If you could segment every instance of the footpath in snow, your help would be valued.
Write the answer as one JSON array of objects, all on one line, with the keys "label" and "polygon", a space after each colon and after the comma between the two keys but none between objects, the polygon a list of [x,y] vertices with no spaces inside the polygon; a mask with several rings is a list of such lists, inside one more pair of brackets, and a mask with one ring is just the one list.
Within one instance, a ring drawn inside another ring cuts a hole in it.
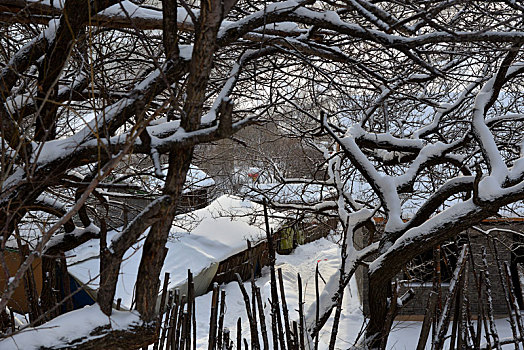
[{"label": "footpath in snow", "polygon": [[[291,321],[298,321],[298,301],[297,272],[301,275],[305,302],[304,309],[307,310],[309,305],[315,301],[315,287],[314,282],[315,268],[318,261],[320,273],[325,280],[338,272],[340,259],[340,247],[326,238],[300,246],[291,255],[277,255],[276,268],[282,269],[288,307]],[[358,335],[362,330],[364,319],[355,279],[352,279],[345,291],[343,303],[343,311],[341,316],[337,339],[336,349],[347,349],[353,346]],[[220,287],[226,291],[226,312],[224,322],[224,326],[230,329],[232,337],[236,338],[236,326],[238,318],[242,318],[243,337],[249,340],[249,325],[242,295],[236,281]],[[389,338],[387,349],[396,350],[412,350],[416,348],[422,322],[412,321],[395,321]],[[211,292],[196,298],[198,349],[207,349],[208,339],[208,325],[210,316]],[[271,340],[270,313],[270,279],[269,268],[262,269],[262,276],[256,280],[256,285],[260,287],[265,309],[264,311],[266,319],[269,339]],[[326,324],[322,330],[318,349],[327,349],[329,344],[332,322],[332,317]],[[511,337],[511,331],[507,319],[498,319],[494,321],[501,338]],[[248,281],[244,284],[249,295],[251,295],[251,286]],[[514,349],[512,344],[501,347],[505,349]],[[324,284],[320,278],[320,293]],[[426,349],[430,349],[429,342]]]},{"label": "footpath in snow", "polygon": [[[318,263],[320,273],[326,280],[338,271],[340,258],[340,251],[338,245],[326,239],[322,239],[300,246],[291,255],[277,255],[276,269],[281,268],[283,275],[286,292],[286,299],[290,316],[290,321],[298,320],[298,298],[297,273],[301,274],[305,304],[305,310],[315,299],[315,289],[314,280],[316,263]],[[344,301],[344,313],[341,319],[342,323],[339,331],[340,347],[346,348],[350,346],[357,335],[362,324],[361,308],[355,283],[351,283],[346,290],[346,297]],[[244,332],[244,337],[249,338],[249,326],[243,298],[237,283],[233,282],[220,287],[226,291],[226,310],[224,326],[231,330],[232,336],[236,337],[236,326],[238,318],[242,317],[242,328]],[[207,349],[208,337],[208,325],[210,317],[211,292],[196,298],[198,349]],[[256,285],[260,287],[261,291],[268,331],[268,336],[271,340],[271,331],[269,323],[270,317],[270,306],[268,300],[270,296],[270,277],[269,268],[262,269],[262,276],[256,280]],[[320,348],[327,348],[331,325],[329,321],[321,335]],[[249,296],[251,292],[251,286],[249,282],[244,283]],[[320,289],[324,284],[320,279]]]}]

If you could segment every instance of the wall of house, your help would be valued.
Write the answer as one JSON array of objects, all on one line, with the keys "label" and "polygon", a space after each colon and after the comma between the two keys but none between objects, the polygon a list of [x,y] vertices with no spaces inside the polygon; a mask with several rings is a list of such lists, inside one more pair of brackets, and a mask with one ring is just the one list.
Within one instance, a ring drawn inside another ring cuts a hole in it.
[{"label": "wall of house", "polygon": [[[497,249],[500,263],[506,262],[511,263],[515,258],[510,251],[515,248],[514,234],[504,230],[511,230],[524,233],[524,223],[500,220],[495,222],[486,222],[477,226],[484,230],[488,230],[498,228],[499,230],[493,231],[490,238],[474,229],[468,229],[465,233],[471,242],[472,260],[469,266],[467,292],[472,315],[476,316],[479,312],[478,291],[476,284],[478,274],[485,269],[482,259],[482,247],[486,247],[488,271],[491,283],[494,314],[498,316],[507,316],[507,307],[504,295],[504,291],[495,256],[494,243]],[[400,309],[399,315],[425,315],[430,292],[433,288],[432,283],[411,283],[405,279],[405,274],[401,273],[397,278],[401,282],[400,295],[402,295],[411,287],[415,292],[415,297]],[[356,272],[358,290],[364,314],[369,316],[368,293],[368,279],[366,267],[360,266]],[[369,237],[364,230],[357,235],[356,246],[363,247]],[[442,284],[442,304],[447,294],[449,284]],[[485,308],[487,304],[485,300],[481,300]]]},{"label": "wall of house", "polygon": [[[99,205],[96,207],[100,217],[104,217],[110,229],[127,225],[127,223],[131,222],[140,212],[152,202],[152,199],[141,197],[138,195],[135,197],[128,193],[123,193],[123,197],[115,196],[109,196],[109,210],[106,216],[106,207]],[[180,199],[177,209],[178,213],[180,214],[203,208],[209,204],[208,191],[211,188],[201,188],[185,192]]]}]

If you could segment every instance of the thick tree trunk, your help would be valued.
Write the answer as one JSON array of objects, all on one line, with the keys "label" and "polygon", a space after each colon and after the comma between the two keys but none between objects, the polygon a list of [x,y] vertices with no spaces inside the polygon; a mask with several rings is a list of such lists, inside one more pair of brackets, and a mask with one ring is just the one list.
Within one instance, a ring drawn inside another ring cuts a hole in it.
[{"label": "thick tree trunk", "polygon": [[[175,147],[169,154],[169,169],[163,193],[169,196],[172,201],[165,213],[164,217],[152,226],[144,244],[142,257],[138,273],[136,293],[136,306],[144,320],[150,321],[154,319],[159,286],[159,277],[166,253],[165,245],[176,210],[193,154],[194,146]],[[219,27],[224,15],[233,5],[236,1],[213,1],[201,1],[201,9],[198,27],[189,70],[189,74],[183,110],[181,114],[181,125],[184,130],[189,131],[197,130],[200,124],[207,86],[212,68],[215,50],[217,46],[216,39]],[[167,56],[175,52],[176,48],[168,48]]]},{"label": "thick tree trunk", "polygon": [[142,257],[138,273],[136,288],[136,306],[141,315],[144,320],[149,321],[154,320],[156,301],[158,296],[159,286],[159,277],[164,261],[167,252],[165,247],[172,222],[176,213],[176,209],[183,187],[193,154],[193,147],[184,147],[170,153],[169,160],[169,169],[164,190],[164,194],[170,195],[172,201],[171,205],[164,211],[163,217],[152,226],[144,244]]},{"label": "thick tree trunk", "polygon": [[46,318],[51,319],[57,317],[60,313],[60,309],[55,307],[58,302],[57,290],[58,283],[58,279],[56,267],[56,257],[42,256],[42,268],[43,282],[42,291],[40,297],[41,305],[43,313],[47,314]]},{"label": "thick tree trunk", "polygon": [[109,253],[111,252],[107,251],[102,252],[100,258],[100,285],[97,297],[98,303],[102,312],[107,315],[111,315],[113,303],[114,300],[120,267],[123,255],[118,255],[116,256]]},{"label": "thick tree trunk", "polygon": [[388,298],[391,294],[391,283],[390,279],[383,279],[369,274],[369,292],[368,290],[370,318],[366,331],[366,338],[370,349],[379,349],[387,344],[387,337],[390,331],[385,324],[388,312]]}]

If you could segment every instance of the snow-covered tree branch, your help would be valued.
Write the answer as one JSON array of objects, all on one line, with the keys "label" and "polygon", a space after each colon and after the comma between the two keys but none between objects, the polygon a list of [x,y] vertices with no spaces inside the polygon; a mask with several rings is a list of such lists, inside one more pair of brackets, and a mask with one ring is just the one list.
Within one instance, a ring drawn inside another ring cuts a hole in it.
[{"label": "snow-covered tree branch", "polygon": [[[238,0],[136,4],[126,0],[50,1],[0,0],[0,97],[1,144],[0,203],[0,264],[6,247],[29,244],[31,252],[13,277],[6,271],[6,287],[1,293],[0,310],[4,309],[36,257],[50,259],[43,274],[51,279],[57,257],[89,239],[101,239],[101,279],[104,283],[99,303],[104,314],[111,315],[119,268],[123,255],[141,236],[145,241],[136,290],[136,308],[145,322],[154,321],[160,271],[165,257],[165,243],[179,206],[193,155],[200,145],[228,138],[247,126],[271,120],[277,129],[324,154],[315,179],[286,178],[274,162],[276,177],[287,183],[303,183],[322,194],[313,201],[303,193],[303,203],[273,203],[274,207],[315,212],[339,218],[344,245],[339,275],[330,280],[321,301],[322,324],[307,324],[315,335],[333,310],[340,315],[343,292],[358,265],[369,264],[371,318],[366,332],[370,348],[380,347],[389,331],[381,324],[386,317],[391,280],[410,259],[476,223],[518,203],[524,198],[523,102],[520,81],[524,72],[522,6],[512,1],[484,1],[412,2],[295,0],[268,2]],[[144,168],[156,179],[164,179],[162,191],[151,194],[152,204],[142,209],[136,220],[126,223],[119,238],[105,243],[108,219],[115,204],[107,197],[120,186],[130,186],[118,196],[142,195]],[[56,295],[45,292],[38,324],[52,318]],[[354,236],[363,228],[369,233],[369,245],[357,247]],[[39,219],[39,233],[24,237],[26,222]],[[383,217],[384,227],[376,224],[375,217]],[[334,322],[333,349],[338,324]]]}]

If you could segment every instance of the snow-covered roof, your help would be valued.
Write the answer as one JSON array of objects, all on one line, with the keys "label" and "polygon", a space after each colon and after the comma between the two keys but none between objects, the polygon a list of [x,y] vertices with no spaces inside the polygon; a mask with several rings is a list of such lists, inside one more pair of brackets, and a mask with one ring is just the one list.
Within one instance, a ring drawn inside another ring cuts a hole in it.
[{"label": "snow-covered roof", "polygon": [[289,184],[269,183],[259,183],[249,186],[244,186],[241,190],[241,194],[247,198],[260,201],[265,197],[272,201],[280,203],[317,203],[325,199],[330,196],[330,192],[327,187],[316,184],[290,183]]},{"label": "snow-covered roof", "polygon": [[215,185],[215,181],[206,173],[198,167],[194,165],[191,165],[186,177],[185,187],[190,188],[201,188],[210,187]]},{"label": "snow-covered roof", "polygon": [[[184,186],[183,193],[186,193],[200,189],[211,187],[215,185],[215,181],[205,172],[195,165],[191,164],[186,176],[186,180]],[[142,175],[142,179],[147,187],[149,187],[150,192],[160,192],[164,185],[164,179],[150,175]],[[162,169],[163,177],[167,176],[167,169]]]},{"label": "snow-covered roof", "polygon": [[[169,287],[173,288],[184,283],[187,278],[187,270],[190,269],[195,276],[212,265],[217,263],[247,248],[246,240],[259,241],[265,237],[265,232],[263,218],[259,217],[255,219],[253,214],[262,210],[262,205],[232,196],[221,196],[205,208],[186,214],[178,216],[173,224],[169,240],[166,245],[168,251],[161,275],[162,279],[165,272],[170,272],[170,280]],[[67,253],[70,273],[83,283],[94,289],[98,289],[99,259],[99,240],[92,240]],[[143,241],[141,241],[126,252],[120,271],[120,275],[115,298],[122,298],[122,306],[127,307],[131,305],[138,268],[141,258]],[[270,228],[276,228],[280,220],[270,219]],[[108,235],[108,241],[118,234],[118,231],[110,231]]]}]

